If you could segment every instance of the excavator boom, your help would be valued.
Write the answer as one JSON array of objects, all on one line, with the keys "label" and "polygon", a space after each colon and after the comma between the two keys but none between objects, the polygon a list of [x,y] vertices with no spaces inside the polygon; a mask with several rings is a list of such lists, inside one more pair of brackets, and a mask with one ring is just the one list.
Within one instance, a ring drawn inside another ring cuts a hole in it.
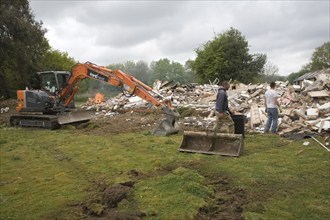
[{"label": "excavator boom", "polygon": [[[140,81],[134,77],[125,73],[120,70],[116,70],[114,71],[97,65],[89,62],[82,64],[77,64],[73,67],[71,71],[71,75],[68,80],[65,86],[59,93],[59,97],[62,102],[67,106],[69,105],[77,91],[78,91],[78,87],[76,85],[79,81],[83,79],[88,78],[94,79],[102,82],[107,83],[113,86],[120,86],[125,94],[129,96],[136,95],[145,100],[154,106],[161,108],[165,116],[152,132],[153,134],[158,135],[166,135],[178,132],[178,126],[176,122],[179,115],[174,109],[170,101],[156,93],[151,88]],[[69,123],[71,123],[71,118],[73,117],[68,117]],[[61,123],[65,123],[65,116],[63,122]],[[79,120],[79,117],[74,117],[78,120]]]}]

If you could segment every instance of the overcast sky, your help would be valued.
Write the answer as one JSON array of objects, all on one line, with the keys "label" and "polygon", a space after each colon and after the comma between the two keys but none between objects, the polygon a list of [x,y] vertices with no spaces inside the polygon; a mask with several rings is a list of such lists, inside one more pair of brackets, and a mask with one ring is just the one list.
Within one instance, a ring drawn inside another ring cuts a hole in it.
[{"label": "overcast sky", "polygon": [[68,52],[71,57],[80,62],[90,61],[99,65],[106,65],[114,63],[122,63],[129,60],[136,61],[143,60],[149,63],[164,58],[179,62],[183,64],[189,59],[195,59],[196,55],[194,50],[208,40],[212,40],[216,33],[222,33],[232,27],[240,31],[249,43],[250,53],[263,53],[267,55],[269,61],[278,67],[280,76],[299,71],[304,64],[308,63],[314,50],[330,39],[330,6],[328,0],[318,1],[200,1],[80,1],[44,1],[30,0],[30,7],[37,21],[43,21],[43,26],[49,31],[45,34],[53,48]]}]

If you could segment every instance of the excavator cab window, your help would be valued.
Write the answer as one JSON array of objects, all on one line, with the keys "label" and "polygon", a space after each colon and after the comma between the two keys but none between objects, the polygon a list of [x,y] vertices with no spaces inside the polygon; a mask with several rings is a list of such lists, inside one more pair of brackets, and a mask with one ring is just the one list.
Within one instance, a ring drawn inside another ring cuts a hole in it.
[{"label": "excavator cab window", "polygon": [[54,93],[58,88],[55,76],[56,75],[52,72],[46,72],[44,73],[40,73],[41,83],[41,87],[42,87],[52,93]]},{"label": "excavator cab window", "polygon": [[69,77],[70,76],[68,72],[42,72],[38,74],[41,80],[41,86],[45,89],[52,93],[54,93],[62,88],[63,88]]},{"label": "excavator cab window", "polygon": [[58,88],[63,88],[65,85],[69,77],[69,74],[65,73],[64,74],[60,73],[61,74],[56,74],[58,83]]}]

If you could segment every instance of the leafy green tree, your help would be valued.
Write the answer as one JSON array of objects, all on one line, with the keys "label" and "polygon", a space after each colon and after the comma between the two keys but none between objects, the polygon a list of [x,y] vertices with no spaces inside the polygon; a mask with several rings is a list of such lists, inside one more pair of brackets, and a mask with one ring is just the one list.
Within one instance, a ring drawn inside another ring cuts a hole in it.
[{"label": "leafy green tree", "polygon": [[157,61],[153,61],[150,66],[150,84],[152,84],[156,79],[164,81],[168,80],[173,80],[182,83],[186,83],[187,80],[185,76],[185,70],[183,66],[179,63],[174,61],[170,62],[170,60],[166,58]]},{"label": "leafy green tree", "polygon": [[185,71],[185,78],[188,83],[193,83],[198,81],[198,78],[195,71],[193,70],[192,66],[194,61],[192,60],[187,60],[185,63],[184,67]]},{"label": "leafy green tree", "polygon": [[132,61],[128,61],[124,63],[124,66],[122,70],[126,73],[133,76],[143,83],[147,84],[149,79],[149,68],[147,63],[143,61],[134,62]]},{"label": "leafy green tree", "polygon": [[30,10],[28,0],[12,0],[10,1],[1,1],[0,8],[0,46],[1,50],[0,57],[0,96],[7,98],[10,97],[14,97],[16,90],[25,88],[26,80],[37,71],[39,71],[42,66],[41,59],[42,61],[43,56],[50,47],[47,40],[44,36],[46,31],[42,26],[42,22],[35,21],[34,16]]},{"label": "leafy green tree", "polygon": [[43,55],[42,60],[42,66],[39,71],[53,70],[57,70],[70,71],[73,66],[77,63],[71,56],[70,58],[67,52],[62,52],[58,50],[52,49],[50,49]]},{"label": "leafy green tree", "polygon": [[146,84],[149,82],[149,77],[150,77],[149,73],[150,71],[149,67],[147,63],[141,60],[137,62],[134,70],[134,74],[137,79]]},{"label": "leafy green tree", "polygon": [[233,79],[245,83],[253,82],[253,79],[259,75],[266,62],[267,57],[263,54],[249,54],[248,42],[242,34],[237,30],[233,28],[218,35],[212,40],[207,42],[196,49],[197,56],[192,66],[202,83],[208,82],[209,80],[213,81],[216,77],[221,81]]},{"label": "leafy green tree", "polygon": [[313,53],[309,63],[303,66],[302,67],[298,72],[294,72],[290,74],[287,78],[288,81],[292,84],[294,80],[307,73],[323,69],[324,68],[330,68],[330,41],[328,41],[321,46],[316,48]]},{"label": "leafy green tree", "polygon": [[330,41],[328,41],[321,46],[315,49],[311,58],[311,62],[309,63],[308,67],[310,71],[315,71],[320,70],[324,68],[330,68]]},{"label": "leafy green tree", "polygon": [[301,71],[291,73],[291,74],[287,76],[287,81],[288,79],[289,83],[293,84],[293,81],[303,75],[307,73],[308,72],[310,71],[308,69],[304,69],[304,68],[300,70]]}]

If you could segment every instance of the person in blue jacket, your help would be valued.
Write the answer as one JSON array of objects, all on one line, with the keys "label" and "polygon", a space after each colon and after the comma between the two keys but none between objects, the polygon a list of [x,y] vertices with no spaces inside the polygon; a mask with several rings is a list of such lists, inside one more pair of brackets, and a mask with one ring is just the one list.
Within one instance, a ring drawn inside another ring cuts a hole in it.
[{"label": "person in blue jacket", "polygon": [[213,128],[215,132],[222,133],[234,133],[234,122],[231,116],[232,114],[229,109],[227,92],[226,92],[230,87],[230,85],[228,81],[223,81],[219,89],[218,90],[216,101],[216,107],[215,105],[216,115],[217,119],[216,124]]}]

